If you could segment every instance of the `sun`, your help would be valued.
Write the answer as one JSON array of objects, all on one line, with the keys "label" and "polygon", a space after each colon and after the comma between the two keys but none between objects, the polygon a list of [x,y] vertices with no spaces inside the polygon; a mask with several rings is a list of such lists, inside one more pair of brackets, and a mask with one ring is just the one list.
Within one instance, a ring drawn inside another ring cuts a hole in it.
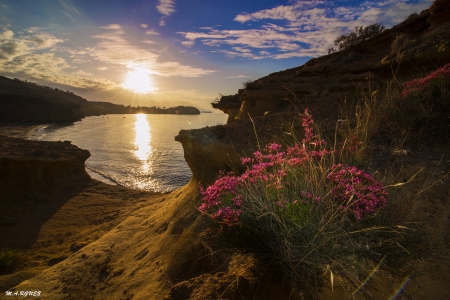
[{"label": "sun", "polygon": [[156,90],[154,86],[148,70],[144,68],[134,68],[130,71],[129,71],[125,80],[122,85],[123,87],[136,93],[144,94],[146,93],[150,93]]}]

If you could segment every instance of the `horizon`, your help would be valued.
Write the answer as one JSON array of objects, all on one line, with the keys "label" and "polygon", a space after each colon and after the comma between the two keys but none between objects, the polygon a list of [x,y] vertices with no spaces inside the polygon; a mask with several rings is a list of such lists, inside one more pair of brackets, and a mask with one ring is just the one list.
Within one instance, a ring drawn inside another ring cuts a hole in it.
[{"label": "horizon", "polygon": [[71,0],[27,1],[0,0],[0,74],[70,91],[91,101],[101,101],[134,106],[192,106],[213,111],[210,104],[220,94],[226,95],[235,94],[245,81],[258,79],[271,73],[299,66],[311,59],[327,54],[327,50],[339,35],[349,33],[356,26],[366,26],[376,23],[383,25],[388,29],[404,20],[413,13],[419,13],[431,5],[432,0],[386,1],[363,1],[349,0],[327,1],[257,1],[253,0],[244,2],[217,1],[213,3],[197,1],[187,3],[174,0],[142,1],[75,1]]}]

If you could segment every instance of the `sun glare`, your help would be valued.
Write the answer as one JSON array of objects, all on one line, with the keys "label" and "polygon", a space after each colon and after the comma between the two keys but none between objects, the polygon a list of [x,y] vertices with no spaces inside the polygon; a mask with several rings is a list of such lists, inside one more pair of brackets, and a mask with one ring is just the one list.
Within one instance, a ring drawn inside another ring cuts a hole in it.
[{"label": "sun glare", "polygon": [[137,158],[142,161],[147,161],[150,156],[152,152],[152,147],[150,146],[151,136],[150,131],[150,127],[147,119],[147,115],[143,114],[136,114],[135,131],[135,139],[134,143],[137,149],[134,153]]},{"label": "sun glare", "polygon": [[143,94],[152,92],[157,89],[154,87],[148,70],[144,68],[135,68],[129,71],[123,85],[126,89],[130,90],[135,93]]}]

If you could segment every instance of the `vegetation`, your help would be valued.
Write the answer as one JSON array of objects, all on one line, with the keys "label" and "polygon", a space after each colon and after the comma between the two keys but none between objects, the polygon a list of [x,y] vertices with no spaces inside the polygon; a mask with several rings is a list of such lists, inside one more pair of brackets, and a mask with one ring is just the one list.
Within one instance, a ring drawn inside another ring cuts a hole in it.
[{"label": "vegetation", "polygon": [[242,86],[244,89],[249,87],[249,83],[250,84],[254,81],[250,79],[247,80],[243,82],[242,81]]},{"label": "vegetation", "polygon": [[[389,176],[380,177],[369,174],[367,153],[370,145],[386,133],[380,129],[392,126],[398,131],[394,136],[399,136],[399,132],[416,137],[423,130],[438,130],[437,134],[442,137],[443,130],[449,131],[448,121],[444,118],[450,114],[449,91],[450,81],[449,64],[425,77],[404,83],[399,91],[395,91],[392,85],[377,99],[379,91],[369,91],[357,106],[353,117],[349,114],[344,126],[337,125],[334,146],[330,146],[321,138],[319,130],[307,108],[302,115],[303,139],[292,146],[273,143],[254,153],[252,157],[241,158],[246,170],[240,175],[232,173],[221,173],[213,185],[201,189],[203,202],[199,209],[218,223],[221,229],[234,234],[244,235],[255,244],[260,252],[282,266],[293,281],[304,288],[308,286],[311,295],[317,295],[317,286],[322,275],[328,272],[333,285],[333,278],[356,278],[370,274],[374,265],[389,264],[404,268],[409,260],[429,247],[428,242],[420,233],[414,202],[420,192],[412,194],[403,189],[412,179],[402,182],[393,181]],[[355,287],[355,293],[360,291],[361,287]]]},{"label": "vegetation", "polygon": [[17,251],[9,249],[4,249],[0,250],[0,274],[3,274],[12,272],[16,267],[24,258],[23,254]]},{"label": "vegetation", "polygon": [[386,28],[379,24],[373,24],[366,27],[360,26],[355,27],[355,30],[350,33],[346,35],[342,35],[334,41],[334,46],[328,49],[328,53],[332,53],[340,51],[354,45],[356,45],[363,41],[368,39],[382,32]]}]

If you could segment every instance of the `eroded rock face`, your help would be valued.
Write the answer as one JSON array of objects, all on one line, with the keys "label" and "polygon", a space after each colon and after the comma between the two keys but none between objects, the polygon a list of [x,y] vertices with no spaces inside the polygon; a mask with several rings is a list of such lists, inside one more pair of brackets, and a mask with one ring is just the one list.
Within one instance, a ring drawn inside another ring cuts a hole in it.
[{"label": "eroded rock face", "polygon": [[75,181],[85,180],[90,178],[85,169],[85,162],[90,156],[89,151],[80,149],[69,142],[71,141],[59,142],[32,141],[15,138],[0,136],[0,188],[1,192],[0,196],[17,195],[32,193],[46,192],[56,188],[71,184]]},{"label": "eroded rock face", "polygon": [[[230,117],[230,122],[234,119],[245,119],[279,111],[293,102],[299,102],[301,106],[308,107],[325,118],[338,118],[339,107],[345,101],[350,102],[361,97],[361,91],[375,90],[386,85],[387,82],[395,77],[398,82],[410,80],[421,76],[449,62],[450,58],[450,0],[436,0],[429,10],[425,10],[419,15],[413,15],[403,22],[366,41],[338,52],[311,60],[302,66],[274,73],[248,84],[245,89],[239,91],[239,99],[241,103],[238,113],[224,110]],[[221,101],[213,107],[222,109]]]},{"label": "eroded rock face", "polygon": [[174,139],[183,145],[185,159],[193,174],[192,179],[203,184],[210,184],[215,180],[219,171],[224,170],[225,172],[232,171],[239,171],[241,167],[239,152],[234,148],[232,144],[223,140],[219,140],[210,127],[192,130],[181,130],[179,134]]}]

